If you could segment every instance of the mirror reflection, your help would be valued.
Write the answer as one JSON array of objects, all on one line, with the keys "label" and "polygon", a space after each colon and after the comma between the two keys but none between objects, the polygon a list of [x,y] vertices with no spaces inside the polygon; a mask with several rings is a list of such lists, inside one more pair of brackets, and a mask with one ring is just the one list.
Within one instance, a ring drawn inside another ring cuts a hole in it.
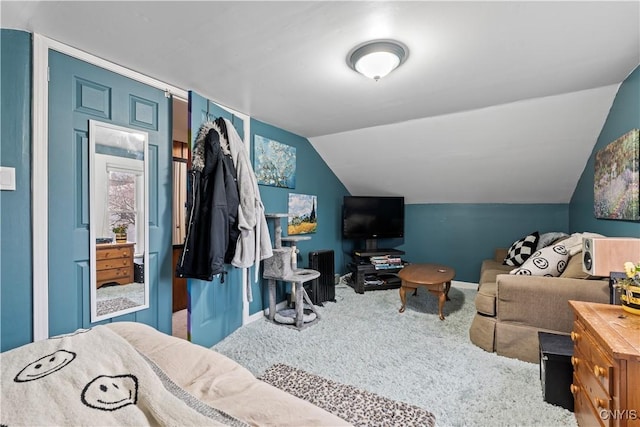
[{"label": "mirror reflection", "polygon": [[148,133],[97,121],[90,120],[89,138],[90,180],[91,302],[91,322],[97,321],[143,309],[148,307],[148,286],[146,282],[148,235],[147,207],[148,203],[147,179]]}]

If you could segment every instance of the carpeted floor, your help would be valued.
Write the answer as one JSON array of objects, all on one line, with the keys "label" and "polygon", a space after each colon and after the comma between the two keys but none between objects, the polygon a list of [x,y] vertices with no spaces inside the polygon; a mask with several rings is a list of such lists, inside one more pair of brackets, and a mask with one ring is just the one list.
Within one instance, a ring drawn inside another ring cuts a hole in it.
[{"label": "carpeted floor", "polygon": [[385,397],[421,407],[433,413],[439,426],[577,426],[573,413],[562,408],[545,403],[542,396],[538,365],[502,357],[486,352],[470,343],[467,333],[474,313],[474,289],[455,288],[455,282],[450,294],[451,300],[445,306],[446,321],[439,321],[437,314],[437,298],[421,289],[417,297],[408,296],[406,312],[399,314],[400,301],[397,290],[383,290],[358,294],[344,284],[336,287],[336,303],[328,302],[318,309],[321,316],[319,322],[301,331],[262,320],[256,321],[238,330],[212,348],[239,362],[257,376],[262,375],[272,364],[283,363],[343,384],[351,385]]},{"label": "carpeted floor", "polygon": [[96,299],[97,313],[99,316],[135,307],[140,305],[144,305],[145,301],[145,287],[144,283],[132,283],[124,285],[103,286],[96,290]]}]

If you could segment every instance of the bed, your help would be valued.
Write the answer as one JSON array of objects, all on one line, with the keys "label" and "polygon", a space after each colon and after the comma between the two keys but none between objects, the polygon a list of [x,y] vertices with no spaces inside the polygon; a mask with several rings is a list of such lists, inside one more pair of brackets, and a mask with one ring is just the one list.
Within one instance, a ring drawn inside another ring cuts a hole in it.
[{"label": "bed", "polygon": [[130,322],[116,322],[29,344],[0,354],[1,382],[0,424],[8,426],[25,425],[138,425],[323,426],[350,425],[345,421],[320,408],[257,379],[250,371],[223,355],[181,339],[169,336],[143,324]]}]

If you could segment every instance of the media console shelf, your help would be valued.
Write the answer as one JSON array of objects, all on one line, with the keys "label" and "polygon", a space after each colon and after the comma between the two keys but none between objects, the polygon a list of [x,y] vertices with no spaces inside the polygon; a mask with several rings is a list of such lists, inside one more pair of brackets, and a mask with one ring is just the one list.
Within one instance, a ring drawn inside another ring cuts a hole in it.
[{"label": "media console shelf", "polygon": [[371,257],[387,256],[398,257],[406,252],[394,249],[365,249],[361,250],[355,250],[352,255],[353,260],[348,266],[351,276],[347,283],[358,293],[364,293],[365,291],[390,289],[399,288],[402,280],[398,277],[398,273],[406,263],[403,260],[401,265],[397,267],[378,269],[371,261]]}]

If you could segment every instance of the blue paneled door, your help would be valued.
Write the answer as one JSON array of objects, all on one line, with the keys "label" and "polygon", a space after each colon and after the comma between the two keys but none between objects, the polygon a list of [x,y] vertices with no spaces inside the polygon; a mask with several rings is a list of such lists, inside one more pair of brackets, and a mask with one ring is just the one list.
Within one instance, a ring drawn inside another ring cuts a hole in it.
[{"label": "blue paneled door", "polygon": [[49,51],[50,79],[49,88],[48,206],[49,302],[49,335],[66,333],[90,326],[89,217],[88,129],[90,119],[146,131],[149,137],[149,277],[145,278],[150,286],[150,308],[109,320],[125,320],[145,323],[170,334],[172,313],[171,218],[172,176],[171,172],[170,99],[160,90],[55,51]]},{"label": "blue paneled door", "polygon": [[[226,274],[222,283],[221,277],[215,277],[212,282],[194,279],[188,279],[187,283],[188,295],[188,329],[189,339],[196,344],[210,347],[230,334],[242,325],[243,297],[242,269],[237,268],[230,265],[225,265]],[[222,117],[231,121],[242,139],[243,137],[243,122],[240,118],[221,108],[212,102],[193,92],[189,92],[189,140],[192,148],[200,126],[207,121]]]}]

